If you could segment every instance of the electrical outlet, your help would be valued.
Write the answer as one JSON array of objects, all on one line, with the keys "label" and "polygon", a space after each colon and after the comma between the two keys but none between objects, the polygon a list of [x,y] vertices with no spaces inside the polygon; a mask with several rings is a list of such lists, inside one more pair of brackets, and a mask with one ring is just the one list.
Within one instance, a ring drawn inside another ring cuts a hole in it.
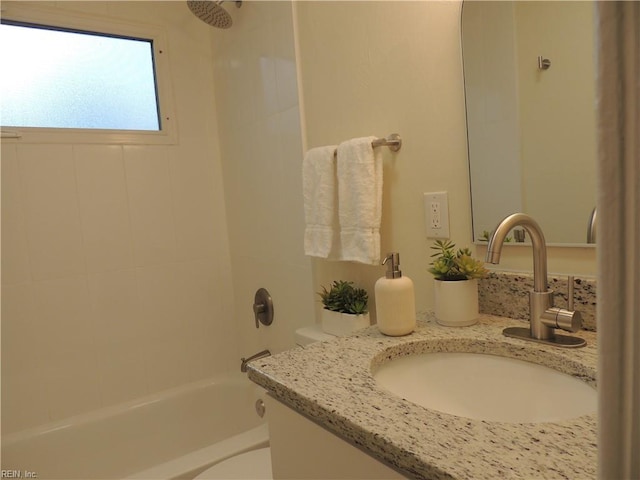
[{"label": "electrical outlet", "polygon": [[430,220],[430,225],[432,229],[441,229],[441,216],[440,203],[435,201],[431,201],[430,206],[430,213],[431,211]]},{"label": "electrical outlet", "polygon": [[449,238],[448,196],[446,192],[432,192],[423,194],[424,198],[425,224],[427,237],[432,238]]}]

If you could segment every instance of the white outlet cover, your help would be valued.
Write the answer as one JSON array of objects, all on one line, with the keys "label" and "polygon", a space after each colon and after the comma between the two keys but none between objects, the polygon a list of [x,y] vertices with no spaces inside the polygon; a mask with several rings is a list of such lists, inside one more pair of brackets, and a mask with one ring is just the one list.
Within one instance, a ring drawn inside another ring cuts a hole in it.
[{"label": "white outlet cover", "polygon": [[[428,238],[450,238],[449,225],[448,200],[448,195],[446,191],[440,192],[431,192],[423,194],[426,234]],[[439,221],[434,223],[434,214],[432,206],[436,204],[439,206]]]}]

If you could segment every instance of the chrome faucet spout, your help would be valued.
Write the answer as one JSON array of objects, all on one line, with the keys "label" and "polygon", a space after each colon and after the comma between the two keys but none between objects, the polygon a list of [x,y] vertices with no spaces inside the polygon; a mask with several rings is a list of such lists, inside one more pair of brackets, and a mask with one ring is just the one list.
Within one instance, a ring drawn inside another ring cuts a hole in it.
[{"label": "chrome faucet spout", "polygon": [[520,226],[527,232],[531,240],[533,252],[533,265],[534,289],[530,293],[530,328],[510,327],[502,332],[507,336],[514,337],[562,346],[582,346],[586,343],[580,338],[555,335],[555,329],[559,328],[574,332],[580,329],[582,321],[580,313],[575,311],[558,308],[553,306],[553,291],[548,290],[546,244],[542,230],[537,222],[529,215],[522,213],[515,213],[507,217],[500,222],[489,239],[485,261],[497,265],[500,261],[502,247],[509,232],[515,227]]},{"label": "chrome faucet spout", "polygon": [[534,292],[546,292],[548,283],[547,280],[547,264],[546,245],[544,235],[540,226],[531,216],[523,213],[515,213],[507,217],[500,222],[494,231],[489,241],[485,262],[494,264],[498,264],[500,260],[502,247],[508,233],[515,227],[520,226],[525,229],[531,239],[533,250]]}]

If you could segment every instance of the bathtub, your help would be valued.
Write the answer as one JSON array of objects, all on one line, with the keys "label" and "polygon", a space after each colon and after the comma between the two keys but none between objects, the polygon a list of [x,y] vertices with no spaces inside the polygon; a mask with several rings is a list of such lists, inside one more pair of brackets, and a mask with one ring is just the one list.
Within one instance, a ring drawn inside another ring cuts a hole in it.
[{"label": "bathtub", "polygon": [[256,414],[255,403],[264,393],[243,375],[229,374],[173,389],[112,407],[106,408],[35,428],[3,436],[2,441],[2,467],[3,477],[7,475],[19,478],[60,479],[190,479],[217,462],[241,453],[268,445],[268,432],[265,422]]}]

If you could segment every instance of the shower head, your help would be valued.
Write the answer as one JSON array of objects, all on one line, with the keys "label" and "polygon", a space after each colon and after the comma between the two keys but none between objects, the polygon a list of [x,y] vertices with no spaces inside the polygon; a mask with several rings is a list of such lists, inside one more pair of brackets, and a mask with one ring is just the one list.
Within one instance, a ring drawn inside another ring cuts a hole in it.
[{"label": "shower head", "polygon": [[[187,0],[187,5],[194,15],[207,24],[219,28],[226,29],[232,27],[232,17],[222,6],[223,0],[214,1],[208,0],[201,1]],[[239,7],[242,2],[236,1],[236,5]]]}]

